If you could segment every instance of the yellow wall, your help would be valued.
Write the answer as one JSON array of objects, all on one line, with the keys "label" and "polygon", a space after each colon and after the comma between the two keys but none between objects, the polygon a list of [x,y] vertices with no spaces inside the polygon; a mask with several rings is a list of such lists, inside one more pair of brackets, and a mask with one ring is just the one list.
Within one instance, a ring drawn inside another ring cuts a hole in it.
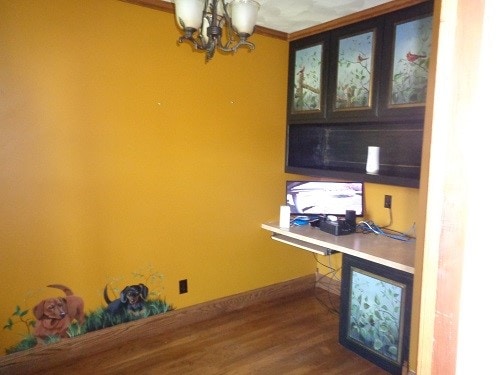
[{"label": "yellow wall", "polygon": [[[133,272],[160,273],[165,279],[154,286],[168,302],[179,308],[313,273],[316,266],[312,255],[272,241],[259,223],[275,218],[284,199],[284,180],[293,177],[283,173],[286,109],[288,42],[258,35],[251,37],[257,47],[254,52],[240,51],[233,56],[218,55],[206,65],[202,54],[194,53],[188,45],[175,45],[179,34],[171,14],[112,0],[54,0],[18,1],[0,0],[0,253],[2,296],[0,323],[2,327],[17,305],[30,309],[41,298],[55,293],[44,286],[51,283],[64,283],[84,298],[87,311],[102,305],[102,289],[108,281],[125,284],[134,281]],[[395,229],[407,230],[415,220],[418,190],[367,184],[367,216],[383,225],[389,219],[382,205],[384,193],[393,195]],[[0,349],[20,340],[21,326],[16,332],[0,331]],[[189,293],[178,295],[178,280],[189,279]]]},{"label": "yellow wall", "polygon": [[[208,64],[187,45],[176,46],[177,32],[173,15],[114,0],[80,0],[14,1],[0,0],[0,52],[0,253],[2,297],[0,320],[2,327],[17,304],[31,309],[44,294],[60,294],[44,287],[51,283],[65,283],[84,298],[88,310],[102,305],[102,290],[107,281],[124,277],[123,283],[135,272],[159,272],[165,276],[163,296],[178,308],[279,282],[314,272],[312,256],[273,242],[259,224],[276,216],[284,196],[283,152],[285,139],[287,42],[255,35],[256,50],[249,54],[245,49],[232,56],[217,56]],[[0,349],[20,337],[2,329]],[[190,292],[178,295],[178,281],[187,277]]]}]

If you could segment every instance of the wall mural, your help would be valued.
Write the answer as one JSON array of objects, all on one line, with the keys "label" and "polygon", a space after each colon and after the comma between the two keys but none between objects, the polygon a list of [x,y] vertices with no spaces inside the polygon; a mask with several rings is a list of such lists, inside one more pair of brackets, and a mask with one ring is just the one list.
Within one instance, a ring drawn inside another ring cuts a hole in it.
[{"label": "wall mural", "polygon": [[[77,294],[68,286],[60,284],[51,284],[46,287],[54,289],[54,297],[41,299],[34,307],[15,306],[14,311],[3,327],[4,330],[12,330],[15,325],[22,325],[25,329],[25,335],[18,344],[5,349],[6,354],[9,354],[32,348],[41,344],[49,344],[97,330],[171,311],[173,307],[163,299],[163,274],[154,271],[149,265],[145,272],[134,272],[132,276],[133,284],[127,284],[124,277],[114,278],[105,283],[102,292],[104,302],[101,307],[93,311],[85,312],[85,306],[84,297]],[[42,292],[39,288],[38,292],[28,292],[32,297]]]}]

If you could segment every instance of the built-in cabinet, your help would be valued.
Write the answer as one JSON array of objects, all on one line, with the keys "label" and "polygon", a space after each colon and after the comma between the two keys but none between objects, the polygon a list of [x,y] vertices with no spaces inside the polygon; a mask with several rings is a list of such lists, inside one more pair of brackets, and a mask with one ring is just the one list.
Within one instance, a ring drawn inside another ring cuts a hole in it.
[{"label": "built-in cabinet", "polygon": [[[431,45],[432,21],[432,0],[407,8],[350,25],[290,42],[287,117],[287,142],[285,170],[290,173],[346,179],[413,187],[418,187],[422,152],[423,126]],[[380,146],[380,168],[378,174],[366,174],[367,146]]]}]

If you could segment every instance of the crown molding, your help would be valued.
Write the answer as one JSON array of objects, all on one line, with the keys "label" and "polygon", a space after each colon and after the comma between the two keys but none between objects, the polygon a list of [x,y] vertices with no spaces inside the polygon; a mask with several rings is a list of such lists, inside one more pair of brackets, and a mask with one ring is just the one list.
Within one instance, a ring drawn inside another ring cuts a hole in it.
[{"label": "crown molding", "polygon": [[[432,0],[394,0],[387,3],[358,12],[327,22],[292,33],[287,33],[261,26],[255,26],[255,33],[261,35],[275,38],[283,40],[292,41],[351,24],[405,8]],[[150,8],[171,13],[175,12],[173,3],[162,0],[119,0],[123,2]]]}]

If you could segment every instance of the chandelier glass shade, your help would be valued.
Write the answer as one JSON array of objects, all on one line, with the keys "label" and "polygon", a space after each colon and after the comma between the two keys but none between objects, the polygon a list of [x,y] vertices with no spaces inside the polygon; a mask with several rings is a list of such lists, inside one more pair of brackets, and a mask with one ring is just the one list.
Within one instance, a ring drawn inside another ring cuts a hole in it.
[{"label": "chandelier glass shade", "polygon": [[185,34],[178,39],[178,43],[190,42],[196,50],[206,51],[206,62],[213,58],[216,49],[226,52],[234,52],[243,45],[250,49],[255,49],[255,45],[247,40],[253,33],[260,4],[253,0],[235,0],[228,2],[221,0],[174,0],[176,21]]}]

